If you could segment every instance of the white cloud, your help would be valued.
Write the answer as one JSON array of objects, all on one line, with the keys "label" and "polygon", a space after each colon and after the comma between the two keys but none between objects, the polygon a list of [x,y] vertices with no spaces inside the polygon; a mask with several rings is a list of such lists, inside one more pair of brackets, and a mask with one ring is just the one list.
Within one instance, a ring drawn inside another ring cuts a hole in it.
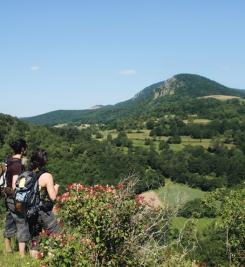
[{"label": "white cloud", "polygon": [[30,67],[30,70],[33,71],[37,71],[41,68],[37,65],[34,65]]},{"label": "white cloud", "polygon": [[137,72],[133,69],[123,69],[125,70],[121,70],[120,73],[121,75],[128,76],[135,75],[136,73]]}]

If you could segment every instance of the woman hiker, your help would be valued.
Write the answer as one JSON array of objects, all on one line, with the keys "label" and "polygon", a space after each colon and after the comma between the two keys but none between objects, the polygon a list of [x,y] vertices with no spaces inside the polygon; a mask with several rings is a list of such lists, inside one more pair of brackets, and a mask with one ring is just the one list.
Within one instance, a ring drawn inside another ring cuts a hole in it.
[{"label": "woman hiker", "polygon": [[30,171],[37,171],[42,172],[38,180],[39,184],[40,200],[40,211],[36,215],[31,218],[29,222],[29,226],[31,237],[31,242],[30,253],[32,257],[38,257],[38,243],[39,235],[42,229],[46,230],[50,234],[56,234],[60,231],[58,223],[52,210],[54,205],[54,202],[56,198],[58,193],[59,186],[58,184],[54,184],[54,180],[52,175],[46,170],[45,166],[47,162],[47,154],[45,150],[41,149],[37,149],[37,150],[33,152],[30,161]]}]

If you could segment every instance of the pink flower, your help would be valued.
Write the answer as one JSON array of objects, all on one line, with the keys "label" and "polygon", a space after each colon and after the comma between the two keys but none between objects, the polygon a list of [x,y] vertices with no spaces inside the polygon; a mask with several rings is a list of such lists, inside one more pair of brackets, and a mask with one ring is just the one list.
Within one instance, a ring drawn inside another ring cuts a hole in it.
[{"label": "pink flower", "polygon": [[124,185],[121,183],[120,183],[115,187],[120,190],[124,189]]},{"label": "pink flower", "polygon": [[139,205],[141,205],[144,201],[144,197],[140,195],[137,195],[135,198],[136,203]]}]

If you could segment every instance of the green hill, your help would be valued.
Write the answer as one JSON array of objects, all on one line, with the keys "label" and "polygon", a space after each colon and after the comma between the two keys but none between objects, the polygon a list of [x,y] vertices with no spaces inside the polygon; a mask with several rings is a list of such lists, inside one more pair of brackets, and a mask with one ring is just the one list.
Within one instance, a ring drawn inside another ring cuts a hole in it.
[{"label": "green hill", "polygon": [[[132,98],[126,101],[118,103],[119,104],[105,106],[98,109],[80,110],[59,110],[32,117],[21,119],[40,125],[53,125],[63,123],[105,123],[114,120],[149,116],[159,111],[159,107],[164,112],[169,111],[174,108],[174,103],[177,103],[177,107],[181,101],[181,106],[188,99],[192,99],[198,102],[210,102],[210,99],[197,99],[200,97],[212,95],[221,95],[242,97],[245,96],[245,91],[236,89],[229,88],[216,82],[201,76],[192,74],[178,74],[169,79],[154,84],[145,88]],[[171,108],[167,106],[171,103]]]}]

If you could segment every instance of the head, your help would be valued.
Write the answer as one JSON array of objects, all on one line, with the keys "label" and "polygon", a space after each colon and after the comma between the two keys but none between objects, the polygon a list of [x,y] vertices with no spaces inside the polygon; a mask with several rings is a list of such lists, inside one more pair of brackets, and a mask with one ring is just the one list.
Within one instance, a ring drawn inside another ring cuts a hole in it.
[{"label": "head", "polygon": [[30,166],[32,170],[35,169],[41,169],[46,165],[47,161],[47,154],[45,150],[39,148],[35,150],[32,154],[30,160]]},{"label": "head", "polygon": [[16,154],[24,154],[26,152],[27,148],[27,144],[25,140],[23,139],[19,139],[14,141],[10,144],[10,146],[12,149],[15,155]]}]

